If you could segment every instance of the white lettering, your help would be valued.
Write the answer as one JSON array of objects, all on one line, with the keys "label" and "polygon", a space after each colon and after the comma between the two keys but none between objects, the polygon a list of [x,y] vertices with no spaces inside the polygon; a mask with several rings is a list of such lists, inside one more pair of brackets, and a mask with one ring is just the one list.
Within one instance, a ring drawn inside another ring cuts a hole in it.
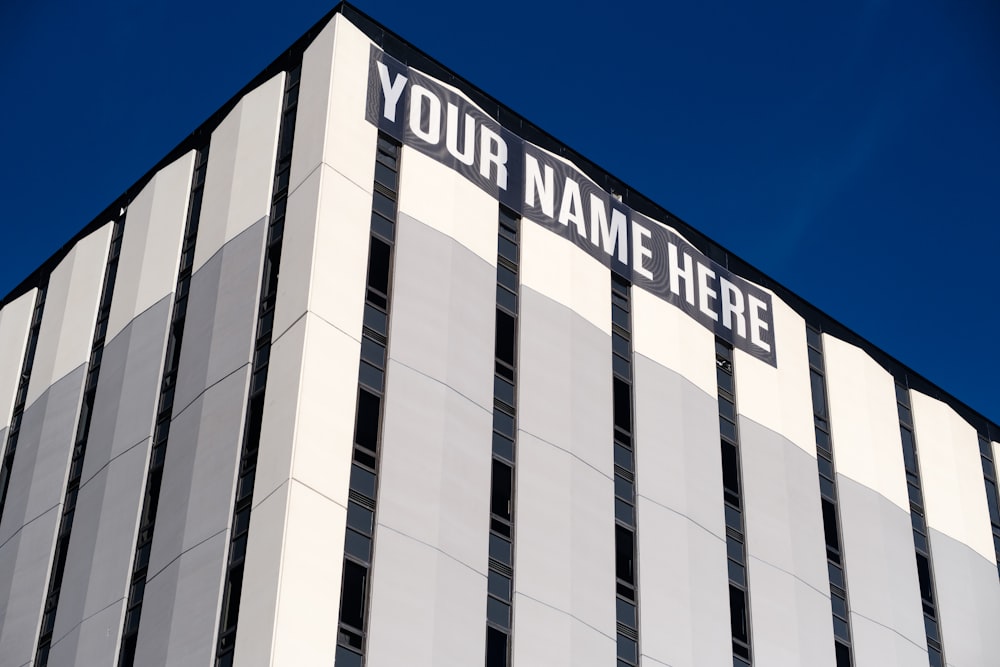
[{"label": "white lettering", "polygon": [[744,298],[740,289],[724,277],[719,276],[720,285],[723,325],[729,329],[734,331],[733,318],[735,314],[736,323],[735,332],[741,337],[746,338],[746,326],[744,314]]},{"label": "white lettering", "polygon": [[682,269],[678,262],[678,249],[676,245],[672,243],[668,243],[668,265],[670,288],[671,292],[678,296],[680,295],[679,286],[679,280],[683,277],[685,286],[685,298],[690,305],[695,305],[694,296],[694,279],[692,261],[690,256],[686,253],[682,254],[684,265]]},{"label": "white lettering", "polygon": [[715,272],[711,270],[708,266],[699,262],[697,268],[699,287],[699,307],[700,311],[715,321],[718,321],[718,315],[714,311],[710,301],[715,299],[717,295],[716,291],[711,288],[708,280],[715,277]]},{"label": "white lettering", "polygon": [[576,225],[579,235],[585,239],[587,236],[585,222],[582,211],[583,206],[581,194],[579,186],[574,180],[567,178],[565,184],[558,220],[562,224],[567,225],[572,222]]},{"label": "white lettering", "polygon": [[649,280],[653,280],[653,273],[643,266],[645,258],[652,258],[652,250],[644,244],[643,239],[647,239],[651,238],[651,231],[638,224],[633,218],[632,225],[633,257],[633,271]]},{"label": "white lettering", "polygon": [[770,354],[771,348],[769,344],[763,340],[763,332],[769,329],[766,319],[763,313],[767,312],[767,304],[752,294],[748,294],[751,339],[752,343]]},{"label": "white lettering", "polygon": [[549,165],[544,165],[544,177],[539,167],[539,163],[534,156],[526,154],[525,159],[526,174],[525,183],[525,203],[530,207],[535,207],[536,193],[539,200],[539,205],[544,214],[550,218],[554,218],[554,201],[555,191],[553,185],[554,169]]},{"label": "white lettering", "polygon": [[612,206],[611,211],[611,221],[609,225],[603,201],[595,194],[591,192],[590,199],[591,221],[591,243],[596,246],[600,245],[608,255],[616,254],[619,261],[627,264],[627,249],[626,226],[627,220],[625,214]]},{"label": "white lettering", "polygon": [[460,153],[457,147],[458,135],[458,107],[450,101],[447,105],[446,120],[446,146],[449,153],[465,165],[472,165],[475,158],[474,150],[475,132],[475,119],[469,114],[465,114],[464,143],[463,149]]},{"label": "white lettering", "polygon": [[383,112],[384,117],[391,122],[395,122],[396,113],[396,109],[408,77],[399,74],[394,82],[390,82],[388,69],[384,63],[378,61],[377,66],[379,73],[382,89],[385,101]]},{"label": "white lettering", "polygon": [[[410,108],[410,128],[414,135],[432,145],[436,145],[440,142],[441,119],[441,102],[432,92],[417,83],[411,87]],[[427,104],[428,128],[425,132],[421,125],[425,99]]]},{"label": "white lettering", "polygon": [[508,156],[508,147],[502,138],[491,129],[483,125],[481,129],[480,174],[488,180],[491,176],[490,164],[495,164],[497,172],[496,182],[500,189],[507,190],[507,173],[506,164]]}]

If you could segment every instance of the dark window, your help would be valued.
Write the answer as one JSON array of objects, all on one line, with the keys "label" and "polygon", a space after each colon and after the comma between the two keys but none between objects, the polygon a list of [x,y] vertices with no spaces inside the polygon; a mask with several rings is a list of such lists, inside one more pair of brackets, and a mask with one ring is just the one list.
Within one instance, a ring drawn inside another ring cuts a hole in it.
[{"label": "dark window", "polygon": [[358,408],[355,438],[356,443],[372,451],[376,450],[379,426],[380,397],[363,389],[359,389]]},{"label": "dark window", "polygon": [[368,286],[384,294],[388,292],[389,269],[390,259],[390,246],[378,238],[372,237],[371,242],[369,258],[368,275]]},{"label": "dark window", "polygon": [[730,586],[730,604],[731,626],[732,635],[734,640],[745,644],[749,642],[749,631],[747,619],[746,598],[745,592],[741,589],[734,586]]},{"label": "dark window", "polygon": [[[486,667],[507,667],[508,638],[507,634],[498,629],[487,626],[487,634]],[[340,667],[339,661],[337,666]]]},{"label": "dark window", "polygon": [[511,467],[500,461],[494,459],[492,466],[492,481],[491,510],[494,515],[509,521],[511,517],[512,479],[513,472]]},{"label": "dark window", "polygon": [[496,312],[496,329],[495,354],[497,359],[511,366],[514,366],[515,348],[516,325],[514,317],[503,311],[498,309]]},{"label": "dark window", "polygon": [[359,629],[363,629],[366,590],[367,582],[367,568],[350,560],[345,560],[342,588],[341,622]]},{"label": "dark window", "polygon": [[840,550],[836,510],[835,506],[828,500],[824,499],[821,501],[826,543],[828,550],[832,550],[838,554]]},{"label": "dark window", "polygon": [[615,529],[616,545],[616,574],[619,579],[633,585],[635,584],[634,560],[634,535],[630,530],[620,525],[616,525]]},{"label": "dark window", "polygon": [[615,377],[613,386],[614,410],[614,425],[618,428],[622,429],[627,432],[631,432],[631,389],[629,384]]}]

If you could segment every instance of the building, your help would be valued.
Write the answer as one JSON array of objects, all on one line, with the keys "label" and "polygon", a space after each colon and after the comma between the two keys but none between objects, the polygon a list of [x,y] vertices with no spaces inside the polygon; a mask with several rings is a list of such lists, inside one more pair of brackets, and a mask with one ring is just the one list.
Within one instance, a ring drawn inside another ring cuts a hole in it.
[{"label": "building", "polygon": [[1000,519],[996,481],[999,428],[355,10],[341,4],[2,301],[0,334],[0,665],[450,665],[884,666],[997,664],[991,636],[1000,621]]}]

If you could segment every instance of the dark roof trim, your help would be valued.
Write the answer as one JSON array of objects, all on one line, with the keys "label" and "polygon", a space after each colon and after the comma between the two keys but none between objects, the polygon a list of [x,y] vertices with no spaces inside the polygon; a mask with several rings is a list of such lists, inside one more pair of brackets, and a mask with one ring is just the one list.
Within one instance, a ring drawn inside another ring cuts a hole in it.
[{"label": "dark roof trim", "polygon": [[414,46],[347,2],[341,2],[188,136],[4,298],[2,304],[6,304],[34,288],[46,283],[49,274],[77,242],[117,216],[120,209],[126,207],[156,173],[188,152],[203,146],[216,128],[244,96],[280,72],[290,70],[300,63],[305,50],[337,13],[341,13],[384,50],[399,60],[457,88],[503,125],[523,138],[572,162],[605,190],[620,194],[626,204],[651,218],[674,227],[702,252],[741,276],[771,290],[812,326],[860,348],[904,385],[946,403],[990,441],[1000,441],[1000,426],[817,308],[721,245],[715,242],[621,180],[611,174]]}]

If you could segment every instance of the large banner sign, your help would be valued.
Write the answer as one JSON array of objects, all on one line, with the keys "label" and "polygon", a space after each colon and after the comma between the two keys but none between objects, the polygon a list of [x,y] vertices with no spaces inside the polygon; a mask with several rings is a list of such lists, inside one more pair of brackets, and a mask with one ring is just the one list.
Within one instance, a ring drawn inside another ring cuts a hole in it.
[{"label": "large banner sign", "polygon": [[602,189],[570,163],[526,141],[498,123],[454,89],[402,63],[372,45],[366,111],[367,120],[396,139],[455,170],[514,211],[570,241],[622,277],[675,306],[736,347],[776,367],[771,295],[705,256],[668,227],[633,210]]}]

